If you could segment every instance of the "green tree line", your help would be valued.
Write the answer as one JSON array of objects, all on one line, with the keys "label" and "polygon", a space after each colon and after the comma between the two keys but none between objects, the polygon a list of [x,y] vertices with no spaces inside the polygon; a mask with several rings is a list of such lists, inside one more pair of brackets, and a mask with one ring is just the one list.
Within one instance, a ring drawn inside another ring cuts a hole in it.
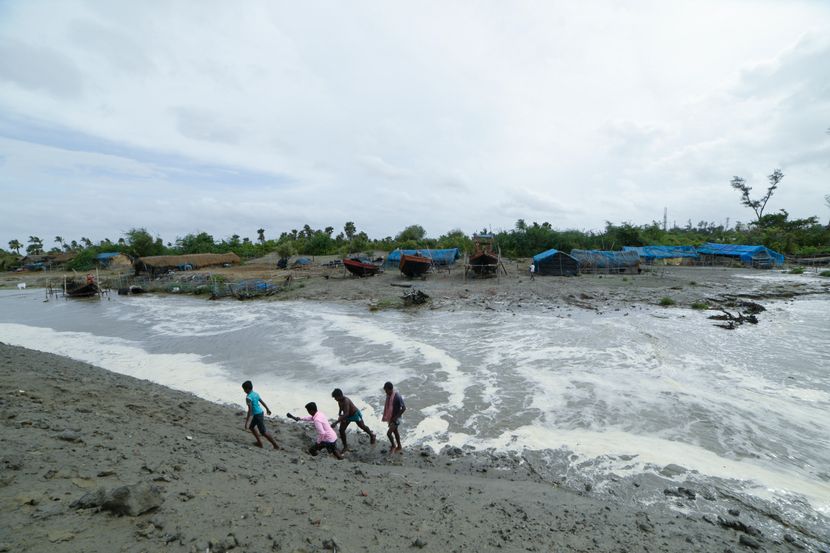
[{"label": "green tree line", "polygon": [[[737,224],[731,228],[705,221],[665,229],[656,221],[646,225],[636,225],[626,222],[615,224],[608,221],[601,231],[557,230],[549,223],[517,221],[514,228],[493,233],[496,243],[504,255],[511,257],[529,257],[547,249],[555,248],[567,252],[573,249],[604,249],[617,250],[624,246],[663,245],[699,245],[706,242],[761,244],[788,255],[830,255],[830,227],[819,223],[817,217],[792,220],[784,209],[776,213],[763,215],[751,224]],[[86,237],[68,242],[56,235],[51,253],[72,252],[76,254],[68,266],[77,270],[93,268],[96,254],[107,252],[121,252],[133,258],[154,255],[174,255],[196,253],[235,253],[246,260],[274,252],[283,257],[294,255],[343,255],[380,250],[456,247],[463,251],[472,251],[472,238],[461,229],[453,229],[435,238],[428,237],[425,229],[419,225],[408,226],[393,237],[372,238],[348,221],[337,235],[333,227],[315,229],[310,226],[283,232],[275,238],[267,238],[263,229],[258,229],[256,240],[235,235],[220,240],[206,232],[192,233],[168,243],[143,228],[131,229],[115,242],[107,239],[94,243]],[[36,236],[30,236],[26,244],[13,240],[8,244],[11,251],[0,250],[0,268],[8,270],[18,264],[20,251],[24,248],[28,255],[47,253],[43,240]]]}]

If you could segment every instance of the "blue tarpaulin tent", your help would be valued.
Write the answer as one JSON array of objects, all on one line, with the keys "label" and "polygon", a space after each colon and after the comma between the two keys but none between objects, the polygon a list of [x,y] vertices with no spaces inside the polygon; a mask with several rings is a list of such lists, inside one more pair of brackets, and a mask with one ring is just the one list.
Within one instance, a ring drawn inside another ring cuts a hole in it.
[{"label": "blue tarpaulin tent", "polygon": [[623,247],[623,251],[632,251],[637,252],[641,259],[648,263],[654,262],[655,260],[674,259],[699,259],[699,254],[693,246],[671,246],[653,245],[639,247],[627,246]]},{"label": "blue tarpaulin tent", "polygon": [[448,249],[431,249],[403,250],[397,249],[390,252],[386,259],[386,265],[390,267],[395,267],[399,265],[402,254],[407,255],[419,255],[433,259],[434,265],[452,265],[456,260],[460,258],[460,253],[457,247]]},{"label": "blue tarpaulin tent", "polygon": [[578,261],[580,266],[580,271],[585,272],[605,271],[610,272],[629,272],[639,269],[640,257],[636,251],[614,251],[592,250],[583,250],[573,249],[570,255]]},{"label": "blue tarpaulin tent", "polygon": [[747,265],[759,268],[769,268],[783,265],[785,259],[783,255],[761,245],[744,245],[726,244],[706,243],[696,249],[700,255],[738,259],[743,263]]},{"label": "blue tarpaulin tent", "polygon": [[533,256],[533,263],[536,274],[543,275],[566,276],[574,276],[579,274],[579,265],[576,259],[565,253],[555,249],[550,249]]}]

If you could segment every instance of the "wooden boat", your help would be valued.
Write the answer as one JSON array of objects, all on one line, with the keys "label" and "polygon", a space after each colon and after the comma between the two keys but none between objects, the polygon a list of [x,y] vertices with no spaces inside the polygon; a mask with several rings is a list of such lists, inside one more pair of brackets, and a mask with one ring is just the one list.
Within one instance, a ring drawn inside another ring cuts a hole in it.
[{"label": "wooden boat", "polygon": [[492,275],[496,273],[500,262],[500,256],[492,249],[492,238],[488,235],[477,236],[477,234],[474,238],[474,250],[470,257],[468,262],[470,269],[477,275]]},{"label": "wooden boat", "polygon": [[94,282],[81,284],[68,282],[65,289],[65,293],[66,297],[75,298],[84,298],[97,296],[100,292],[98,285]]},{"label": "wooden boat", "polygon": [[399,268],[401,272],[408,277],[415,277],[422,276],[432,267],[433,263],[432,259],[421,255],[410,255],[402,254],[400,259]]},{"label": "wooden boat", "polygon": [[64,278],[64,296],[71,298],[84,298],[98,296],[101,292],[101,290],[97,283],[97,279],[89,273],[84,280],[70,279]]},{"label": "wooden boat", "polygon": [[342,260],[343,264],[348,271],[354,275],[359,277],[372,276],[376,275],[381,269],[379,265],[378,265],[357,259],[349,259],[347,258]]}]

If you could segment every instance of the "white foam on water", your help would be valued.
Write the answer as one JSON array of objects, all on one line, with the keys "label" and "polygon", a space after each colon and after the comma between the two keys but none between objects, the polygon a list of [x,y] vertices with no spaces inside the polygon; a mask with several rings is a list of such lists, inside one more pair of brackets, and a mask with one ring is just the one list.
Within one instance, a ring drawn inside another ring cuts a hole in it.
[{"label": "white foam on water", "polygon": [[[8,344],[59,355],[94,365],[112,372],[150,381],[178,390],[189,392],[203,399],[222,404],[238,405],[244,409],[244,394],[241,389],[241,382],[231,378],[223,365],[206,361],[204,356],[193,354],[156,354],[145,351],[138,343],[120,338],[105,337],[79,332],[60,332],[52,329],[9,323],[0,323],[0,340]],[[283,405],[298,410],[308,401],[299,404],[298,399],[315,392],[304,383],[300,384],[273,379],[259,379],[254,386],[276,413],[282,415],[276,408]]]},{"label": "white foam on water", "polygon": [[[635,460],[621,460],[617,466],[605,468],[621,475],[643,472],[648,464],[660,466],[679,463],[686,468],[708,476],[749,481],[756,485],[755,494],[773,496],[784,490],[804,496],[818,512],[830,516],[830,483],[805,478],[803,474],[785,470],[780,467],[767,467],[750,460],[739,460],[722,457],[704,448],[689,444],[655,437],[610,430],[597,432],[578,430],[563,430],[534,425],[511,430],[492,440],[469,440],[469,436],[463,435],[460,441],[481,448],[515,449],[517,442],[528,449],[552,449],[565,446],[581,457],[572,463],[576,465],[588,460],[606,456],[636,455]],[[458,441],[449,436],[447,441]]]},{"label": "white foam on water", "polygon": [[463,402],[466,391],[472,383],[470,376],[460,372],[460,362],[447,352],[428,343],[408,337],[382,327],[374,323],[370,319],[346,315],[322,314],[323,319],[331,323],[334,327],[359,340],[379,346],[384,346],[406,357],[417,353],[416,359],[422,363],[437,365],[436,372],[442,374],[445,378],[431,380],[447,393],[449,405],[459,405]]},{"label": "white foam on water", "polygon": [[238,305],[228,302],[208,302],[188,297],[170,297],[140,296],[119,299],[117,303],[112,305],[113,315],[120,321],[139,321],[150,326],[156,335],[180,337],[195,337],[216,336],[250,328],[266,320],[260,309],[250,308],[242,308]]}]

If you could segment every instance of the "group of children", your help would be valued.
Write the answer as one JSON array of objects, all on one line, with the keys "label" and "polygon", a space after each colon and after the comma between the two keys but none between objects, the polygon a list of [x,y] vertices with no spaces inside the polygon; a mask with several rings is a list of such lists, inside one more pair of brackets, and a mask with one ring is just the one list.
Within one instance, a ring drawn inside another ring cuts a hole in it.
[{"label": "group of children", "polygon": [[[343,444],[342,450],[338,451],[336,446],[337,436],[325,414],[317,408],[316,402],[309,402],[305,407],[309,416],[299,417],[287,413],[287,417],[295,421],[308,421],[314,424],[317,434],[316,443],[308,449],[313,456],[324,448],[338,459],[343,459],[343,453],[348,450],[346,430],[352,422],[369,435],[371,444],[376,444],[376,435],[366,426],[361,413],[354,403],[337,387],[331,394],[338,404],[338,417],[334,423],[339,426],[339,434]],[[253,391],[253,384],[248,380],[241,385],[246,395],[247,413],[244,428],[251,431],[255,438],[257,447],[264,447],[260,435],[265,437],[276,450],[280,447],[265,427],[264,414],[271,415],[271,411],[257,392]],[[399,432],[400,420],[406,408],[403,398],[390,381],[386,382],[383,387],[386,397],[382,421],[388,424],[387,436],[391,444],[389,453],[402,452],[401,440]]]}]

